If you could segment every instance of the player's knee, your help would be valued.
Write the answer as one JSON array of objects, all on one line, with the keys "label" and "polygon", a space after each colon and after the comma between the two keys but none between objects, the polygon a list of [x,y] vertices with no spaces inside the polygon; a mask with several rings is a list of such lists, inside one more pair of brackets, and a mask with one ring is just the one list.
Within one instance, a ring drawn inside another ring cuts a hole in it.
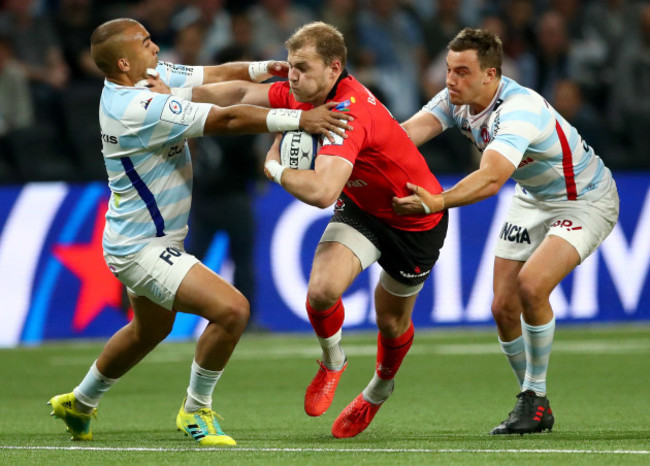
[{"label": "player's knee", "polygon": [[388,338],[397,338],[405,332],[404,328],[408,329],[408,325],[410,324],[410,317],[406,318],[402,316],[397,316],[393,314],[377,314],[376,319],[376,324],[378,329],[382,335]]},{"label": "player's knee", "polygon": [[513,324],[517,325],[519,322],[521,310],[517,302],[515,302],[511,296],[505,296],[495,295],[492,303],[491,310],[494,319],[497,324],[502,325],[509,326],[509,324]]},{"label": "player's knee", "polygon": [[340,293],[332,287],[327,280],[322,280],[317,277],[312,276],[309,283],[308,292],[308,296],[309,304],[316,310],[326,310],[335,304],[340,297]]},{"label": "player's knee", "polygon": [[532,277],[521,275],[518,278],[518,292],[520,300],[525,308],[530,308],[547,301],[551,292],[545,289],[540,282]]},{"label": "player's knee", "polygon": [[218,322],[223,328],[230,332],[234,332],[243,331],[247,324],[250,316],[250,305],[248,300],[242,295],[235,295],[230,298],[223,306],[219,313]]},{"label": "player's knee", "polygon": [[315,310],[319,311],[323,311],[328,309],[335,304],[340,296],[331,290],[315,287],[310,287],[308,291],[308,298],[310,306]]}]

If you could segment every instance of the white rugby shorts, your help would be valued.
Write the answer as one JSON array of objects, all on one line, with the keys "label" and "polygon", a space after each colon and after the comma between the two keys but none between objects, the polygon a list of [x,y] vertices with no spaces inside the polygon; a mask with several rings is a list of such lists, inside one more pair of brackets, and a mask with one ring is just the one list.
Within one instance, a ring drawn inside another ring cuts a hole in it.
[{"label": "white rugby shorts", "polygon": [[518,187],[505,222],[499,233],[494,253],[496,257],[517,261],[526,261],[547,236],[556,235],[566,240],[578,251],[582,263],[609,235],[617,221],[619,212],[619,196],[614,182],[611,187],[604,195],[583,200],[551,202],[536,201],[524,195]]},{"label": "white rugby shorts", "polygon": [[169,310],[173,310],[173,305],[178,288],[192,266],[199,262],[197,258],[184,250],[183,241],[185,234],[180,240],[170,235],[154,239],[138,252],[125,256],[115,256],[104,253],[104,257],[107,265],[111,271],[127,288],[129,292],[138,296],[143,296]]}]

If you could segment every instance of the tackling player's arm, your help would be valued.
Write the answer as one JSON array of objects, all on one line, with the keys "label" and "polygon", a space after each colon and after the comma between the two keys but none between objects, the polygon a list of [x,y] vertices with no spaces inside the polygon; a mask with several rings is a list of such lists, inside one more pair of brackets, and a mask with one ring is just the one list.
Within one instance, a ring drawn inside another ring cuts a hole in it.
[{"label": "tackling player's arm", "polygon": [[426,111],[420,110],[405,122],[401,125],[406,131],[410,138],[416,146],[419,146],[443,132],[443,128],[439,120],[431,113]]},{"label": "tackling player's arm", "polygon": [[242,103],[269,107],[268,90],[271,84],[256,84],[273,76],[286,77],[289,69],[288,63],[277,61],[265,61],[263,62],[236,62],[219,65],[203,67],[203,82],[201,86],[189,87],[171,88],[161,80],[157,73],[147,76],[147,85],[152,91],[167,94],[172,94],[196,102],[209,103],[221,106],[227,106]]},{"label": "tackling player's arm", "polygon": [[226,106],[238,104],[247,104],[270,107],[269,92],[270,84],[259,84],[247,81],[237,80],[227,82],[203,85],[192,89],[191,100],[195,102],[199,102],[210,103],[221,106]]},{"label": "tackling player's arm", "polygon": [[393,209],[399,215],[406,215],[421,214],[426,212],[424,203],[431,213],[438,212],[446,208],[458,207],[478,202],[496,194],[512,174],[516,168],[510,160],[495,150],[486,150],[482,157],[479,169],[473,172],[462,179],[453,187],[439,194],[432,194],[422,187],[408,183],[407,187],[415,194],[401,198],[393,197]]},{"label": "tackling player's arm", "polygon": [[260,82],[273,76],[287,77],[289,66],[287,62],[281,61],[263,61],[259,62],[234,62],[211,66],[205,66],[203,70],[204,74],[203,81],[203,85],[207,84],[235,80],[243,80],[256,82]]},{"label": "tackling player's arm", "polygon": [[352,172],[352,164],[339,156],[321,155],[316,158],[314,170],[299,170],[286,168],[281,171],[277,180],[267,167],[270,160],[278,164],[280,160],[279,147],[281,136],[277,136],[267,155],[264,173],[270,180],[278,182],[285,190],[304,203],[321,208],[326,208],[332,205],[338,198]]},{"label": "tackling player's arm", "polygon": [[331,111],[337,105],[336,101],[327,103],[308,111],[281,109],[271,109],[250,105],[237,105],[226,107],[213,106],[210,110],[204,125],[204,134],[238,134],[272,132],[295,130],[301,129],[310,133],[330,136],[330,131],[346,138],[345,130],[353,129],[346,122],[351,119],[349,115]]}]

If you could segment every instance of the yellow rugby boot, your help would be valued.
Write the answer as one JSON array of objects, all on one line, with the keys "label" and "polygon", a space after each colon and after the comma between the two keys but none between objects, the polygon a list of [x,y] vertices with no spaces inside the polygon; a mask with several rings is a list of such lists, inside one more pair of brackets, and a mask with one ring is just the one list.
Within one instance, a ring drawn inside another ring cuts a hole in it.
[{"label": "yellow rugby boot", "polygon": [[184,408],[186,399],[184,399],[176,419],[176,425],[179,431],[183,431],[185,435],[190,436],[202,446],[232,446],[236,445],[235,440],[225,434],[221,428],[217,419],[219,415],[209,408],[203,408],[195,412],[190,413],[186,412]]},{"label": "yellow rugby boot", "polygon": [[96,408],[89,414],[82,413],[76,409],[74,392],[55,396],[46,403],[52,406],[52,411],[50,415],[60,419],[65,423],[68,432],[72,435],[71,439],[83,441],[88,440],[92,440],[92,433],[90,427],[91,418],[96,418]]}]

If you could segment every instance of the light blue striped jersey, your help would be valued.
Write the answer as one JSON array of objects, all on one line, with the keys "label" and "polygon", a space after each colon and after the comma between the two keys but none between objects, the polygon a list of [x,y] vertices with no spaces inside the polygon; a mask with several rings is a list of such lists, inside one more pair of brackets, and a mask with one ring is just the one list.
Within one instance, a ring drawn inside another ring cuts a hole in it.
[{"label": "light blue striped jersey", "polygon": [[518,183],[524,194],[537,200],[550,201],[574,200],[583,196],[596,197],[609,190],[613,183],[611,172],[572,126],[536,92],[520,85],[512,79],[502,77],[494,98],[484,111],[473,115],[468,105],[457,106],[451,103],[447,88],[441,91],[423,107],[424,111],[430,112],[441,122],[443,130],[456,125],[465,137],[470,139],[480,151],[495,150],[512,162],[516,168],[511,177]]},{"label": "light blue striped jersey", "polygon": [[[143,87],[124,87],[106,80],[101,96],[99,114],[103,147],[102,151],[108,175],[108,184],[111,191],[103,239],[103,248],[107,253],[118,256],[131,254],[139,250],[152,238],[171,234],[186,235],[191,200],[192,180],[192,164],[185,138],[203,136],[204,125],[212,105],[189,102],[176,96],[154,93]],[[171,87],[193,87],[203,83],[203,68],[179,66],[161,62],[156,66],[161,79]]]}]

